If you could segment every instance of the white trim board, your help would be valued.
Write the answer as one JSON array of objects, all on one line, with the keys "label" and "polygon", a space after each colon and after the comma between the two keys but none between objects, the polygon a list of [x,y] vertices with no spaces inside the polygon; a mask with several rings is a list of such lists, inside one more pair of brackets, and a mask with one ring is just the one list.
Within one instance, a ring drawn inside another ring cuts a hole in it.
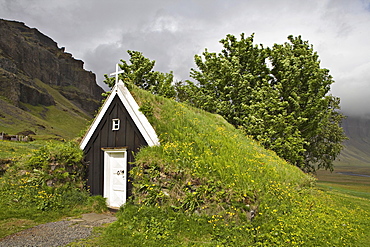
[{"label": "white trim board", "polygon": [[95,118],[92,124],[85,135],[80,144],[80,149],[84,150],[98,126],[107,111],[113,100],[116,95],[118,96],[122,103],[126,108],[129,114],[142,135],[149,146],[155,146],[160,144],[158,137],[154,129],[145,116],[139,109],[138,105],[129,91],[125,86],[121,79],[113,88],[111,93],[106,100],[98,114]]}]

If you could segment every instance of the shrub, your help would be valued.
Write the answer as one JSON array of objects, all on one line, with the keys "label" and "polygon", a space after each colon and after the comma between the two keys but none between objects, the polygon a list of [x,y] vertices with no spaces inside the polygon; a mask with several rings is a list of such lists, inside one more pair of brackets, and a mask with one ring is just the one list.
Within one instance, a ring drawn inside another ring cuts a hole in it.
[{"label": "shrub", "polygon": [[83,153],[74,142],[60,143],[55,143],[51,142],[38,150],[33,151],[30,155],[24,157],[8,170],[1,179],[0,189],[2,202],[10,206],[25,207],[35,206],[41,210],[47,210],[59,208],[70,207],[87,202],[88,194],[84,189],[84,183],[85,165],[83,162]]}]

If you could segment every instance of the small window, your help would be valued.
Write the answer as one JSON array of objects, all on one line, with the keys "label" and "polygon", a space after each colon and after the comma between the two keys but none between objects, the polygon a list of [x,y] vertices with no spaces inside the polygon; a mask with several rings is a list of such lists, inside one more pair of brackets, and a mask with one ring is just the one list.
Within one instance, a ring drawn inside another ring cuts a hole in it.
[{"label": "small window", "polygon": [[119,130],[120,126],[120,119],[112,119],[112,130]]}]

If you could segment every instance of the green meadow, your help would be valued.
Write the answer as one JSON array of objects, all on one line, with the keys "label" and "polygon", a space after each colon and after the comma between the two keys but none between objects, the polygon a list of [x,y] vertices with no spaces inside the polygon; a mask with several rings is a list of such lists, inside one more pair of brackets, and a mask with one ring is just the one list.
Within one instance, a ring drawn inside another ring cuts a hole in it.
[{"label": "green meadow", "polygon": [[327,189],[311,175],[305,174],[276,156],[273,152],[266,150],[227,123],[220,117],[140,91],[134,90],[135,96],[160,136],[161,146],[144,148],[138,155],[132,174],[134,189],[134,198],[117,213],[118,221],[107,227],[100,236],[75,244],[115,246],[124,243],[125,246],[353,246],[367,246],[369,242],[369,200],[360,196]]},{"label": "green meadow", "polygon": [[40,148],[40,147],[46,143],[42,142],[20,142],[8,141],[0,140],[0,159],[13,159],[17,157],[17,156],[21,156],[29,153],[36,149]]},{"label": "green meadow", "polygon": [[[331,173],[319,172],[316,178],[303,172],[276,156],[274,152],[265,149],[229,124],[220,116],[208,113],[171,100],[156,96],[144,91],[132,88],[132,93],[158,134],[161,142],[160,146],[143,148],[138,154],[131,175],[133,186],[133,196],[116,214],[118,220],[106,227],[96,229],[92,237],[70,244],[74,246],[367,246],[370,241],[370,201],[366,189],[369,185],[367,180],[357,183],[354,176],[348,178],[351,182],[335,177],[341,170]],[[37,180],[40,190],[28,187],[33,185],[26,177],[39,178],[34,169],[29,169],[27,175],[17,172],[11,173],[7,172],[1,179],[0,218],[0,232],[4,232],[4,225],[8,225],[3,236],[33,225],[88,210],[93,210],[93,204],[77,186],[58,190],[47,190],[43,181]],[[40,152],[37,147],[29,148],[28,160],[17,162],[18,171],[39,164],[37,156],[42,158],[47,163],[50,157],[55,157],[55,152],[66,154],[70,152],[78,161],[79,151],[69,144],[50,144]],[[27,198],[15,196],[25,190],[30,198],[42,190],[55,198],[70,198],[66,204],[62,205],[63,200],[55,199],[49,201],[41,196],[36,202],[39,207],[27,206]],[[1,157],[8,158],[17,153],[17,148],[3,146]],[[61,176],[65,179],[70,175],[63,172]],[[18,222],[15,226],[9,227],[10,222]],[[46,208],[43,200],[51,206]],[[18,175],[21,179],[13,179]]]},{"label": "green meadow", "polygon": [[335,192],[370,200],[370,169],[369,165],[353,165],[351,166],[347,164],[343,165],[338,162],[336,168],[333,172],[327,171],[318,171],[316,176],[318,180],[318,187],[326,191],[331,192]]}]

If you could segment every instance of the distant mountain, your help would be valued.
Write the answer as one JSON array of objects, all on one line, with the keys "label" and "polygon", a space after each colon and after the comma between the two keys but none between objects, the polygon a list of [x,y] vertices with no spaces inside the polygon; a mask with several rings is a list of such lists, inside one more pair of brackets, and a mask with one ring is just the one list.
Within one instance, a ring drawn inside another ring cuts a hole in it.
[{"label": "distant mountain", "polygon": [[57,43],[34,28],[27,27],[24,23],[0,19],[0,131],[9,132],[15,134],[29,129],[39,135],[54,135],[66,138],[75,136],[93,115],[100,105],[102,98],[103,89],[96,84],[96,75],[83,69],[83,61],[74,59],[71,54],[65,52],[63,48],[58,48]]},{"label": "distant mountain", "polygon": [[345,147],[341,154],[339,158],[339,163],[346,165],[370,165],[370,114],[359,116],[350,116],[343,120],[342,126],[346,134],[349,139],[345,141]]}]

